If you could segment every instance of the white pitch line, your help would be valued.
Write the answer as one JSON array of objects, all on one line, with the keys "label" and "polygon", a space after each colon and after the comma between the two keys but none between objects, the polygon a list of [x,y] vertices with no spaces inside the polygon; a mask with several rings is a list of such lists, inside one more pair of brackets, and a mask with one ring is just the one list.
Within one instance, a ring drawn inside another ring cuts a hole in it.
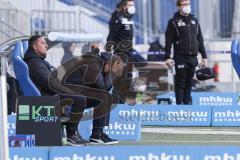
[{"label": "white pitch line", "polygon": [[240,135],[240,130],[235,130],[230,131],[228,130],[224,130],[218,129],[220,130],[215,129],[211,130],[207,129],[206,130],[202,129],[198,129],[190,128],[192,129],[180,128],[142,128],[142,132],[149,133],[154,133],[171,134],[181,134],[198,135]]}]

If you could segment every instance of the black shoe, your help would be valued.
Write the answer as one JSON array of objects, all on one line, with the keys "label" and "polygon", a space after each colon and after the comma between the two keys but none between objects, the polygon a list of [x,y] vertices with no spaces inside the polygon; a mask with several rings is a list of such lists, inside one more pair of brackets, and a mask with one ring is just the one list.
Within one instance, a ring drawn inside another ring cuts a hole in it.
[{"label": "black shoe", "polygon": [[101,136],[96,136],[92,135],[89,140],[94,144],[115,144],[119,143],[119,141],[114,139],[109,138],[105,133],[102,133]]},{"label": "black shoe", "polygon": [[85,146],[89,144],[90,142],[82,138],[79,134],[74,134],[76,135],[72,135],[68,137],[67,138],[67,145],[74,146]]}]

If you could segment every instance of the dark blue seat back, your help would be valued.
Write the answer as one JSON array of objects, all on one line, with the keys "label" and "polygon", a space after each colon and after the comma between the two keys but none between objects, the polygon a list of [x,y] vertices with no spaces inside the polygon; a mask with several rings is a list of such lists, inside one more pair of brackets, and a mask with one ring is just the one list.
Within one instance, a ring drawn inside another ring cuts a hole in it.
[{"label": "dark blue seat back", "polygon": [[[16,41],[15,47],[13,51],[13,58],[12,56],[13,62],[13,66],[16,78],[17,79],[22,90],[24,96],[41,96],[41,94],[38,89],[31,80],[29,76],[29,70],[27,64],[23,61],[22,56],[23,51],[23,46],[22,42],[18,41],[17,43]],[[26,49],[26,48],[24,49],[25,51]]]},{"label": "dark blue seat back", "polygon": [[233,40],[231,48],[231,55],[233,66],[237,73],[240,79],[240,45],[238,41],[237,40]]}]

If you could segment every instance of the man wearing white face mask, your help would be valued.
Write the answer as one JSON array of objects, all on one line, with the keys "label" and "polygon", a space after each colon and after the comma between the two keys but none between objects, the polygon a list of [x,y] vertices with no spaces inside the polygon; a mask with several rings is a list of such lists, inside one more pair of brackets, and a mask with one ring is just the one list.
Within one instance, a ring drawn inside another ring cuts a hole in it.
[{"label": "man wearing white face mask", "polygon": [[[195,72],[195,68],[198,64],[197,55],[200,51],[202,58],[202,65],[207,66],[207,57],[203,40],[201,29],[197,18],[195,18],[193,14],[192,16],[191,11],[190,0],[177,0],[177,4],[178,10],[175,14],[174,17],[169,20],[167,28],[165,35],[166,40],[165,55],[166,64],[169,66],[175,65],[176,72],[175,79],[175,88],[176,104],[192,104],[191,93],[192,84],[193,78]],[[172,44],[174,47],[174,52],[173,59],[171,59],[171,52]]]},{"label": "man wearing white face mask", "polygon": [[114,88],[113,92],[115,95],[115,103],[125,103],[126,98],[130,95],[134,98],[135,94],[131,92],[130,91],[130,87],[131,83],[133,66],[132,61],[133,63],[132,55],[131,53],[133,49],[133,37],[134,23],[132,18],[136,11],[133,0],[122,0],[118,5],[118,9],[113,13],[109,23],[109,34],[107,38],[107,40],[106,51],[110,51],[114,50],[114,54],[118,54],[126,65],[126,66],[121,77],[118,78],[114,83]]}]

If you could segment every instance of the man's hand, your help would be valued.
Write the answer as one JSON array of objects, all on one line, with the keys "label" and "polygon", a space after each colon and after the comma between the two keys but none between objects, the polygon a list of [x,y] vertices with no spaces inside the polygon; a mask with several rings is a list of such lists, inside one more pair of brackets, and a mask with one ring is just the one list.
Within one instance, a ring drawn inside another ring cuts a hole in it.
[{"label": "man's hand", "polygon": [[208,60],[205,58],[203,58],[201,63],[200,66],[202,67],[203,66],[207,67],[208,65]]},{"label": "man's hand", "polygon": [[174,60],[171,59],[167,59],[165,62],[165,63],[169,68],[173,66],[174,64]]},{"label": "man's hand", "polygon": [[114,49],[114,42],[108,42],[105,46],[106,53],[107,52],[112,52]]}]

